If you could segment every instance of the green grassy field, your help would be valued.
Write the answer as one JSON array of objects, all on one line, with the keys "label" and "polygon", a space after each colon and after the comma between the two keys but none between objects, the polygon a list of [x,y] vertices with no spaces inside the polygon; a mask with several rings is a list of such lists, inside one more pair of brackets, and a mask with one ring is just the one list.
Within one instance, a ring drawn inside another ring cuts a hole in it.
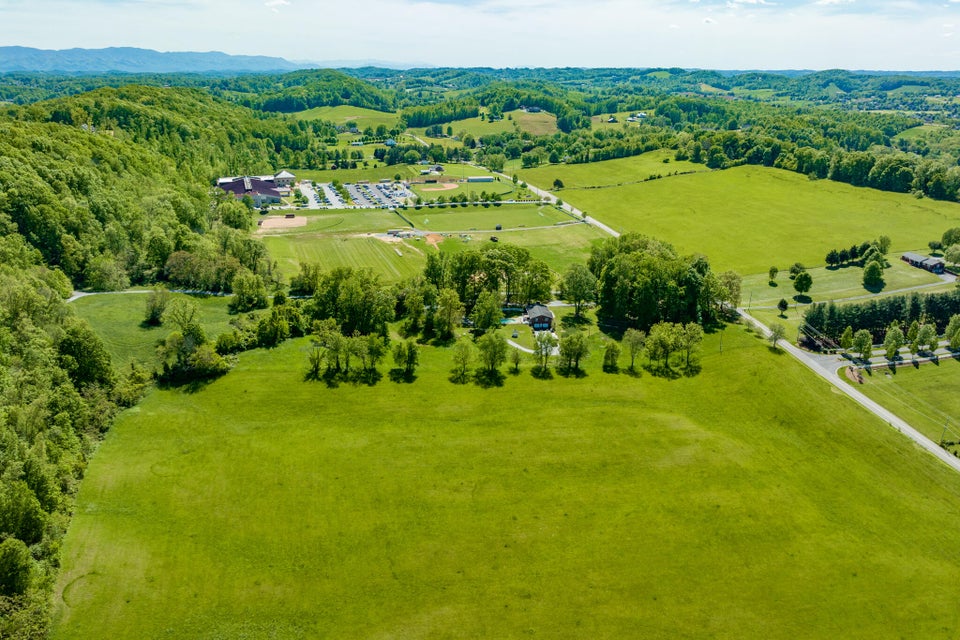
[{"label": "green grassy field", "polygon": [[[501,241],[526,248],[534,258],[544,260],[556,274],[563,273],[572,263],[586,263],[592,246],[601,242],[606,236],[594,227],[582,224],[575,224],[543,229],[509,230],[494,232]],[[489,240],[489,234],[469,235],[470,239],[467,243],[460,237],[449,237],[439,244],[440,250],[446,252],[455,252],[474,247]]]},{"label": "green grassy field", "polygon": [[677,172],[705,171],[704,165],[673,159],[674,151],[665,149],[627,158],[593,163],[545,166],[532,169],[521,169],[517,174],[524,180],[540,188],[553,190],[554,179],[560,178],[566,188],[553,192],[563,199],[579,197],[577,188],[618,185],[642,181],[653,175]]},{"label": "green grassy field", "polygon": [[573,218],[552,206],[530,205],[473,206],[449,207],[410,208],[402,212],[404,216],[413,222],[416,228],[424,230],[460,232],[478,230],[494,231],[498,223],[505,229],[511,228],[552,226],[558,223],[572,222]]},{"label": "green grassy field", "polygon": [[[144,318],[147,294],[143,293],[87,295],[72,302],[71,306],[79,316],[87,320],[102,338],[116,368],[127,368],[132,361],[152,367],[156,360],[155,342],[165,339],[172,330],[169,326],[151,327],[141,325]],[[228,311],[229,298],[214,296],[188,296],[184,294],[173,293],[170,301],[179,298],[189,299],[197,305],[200,313],[200,323],[209,338],[214,339],[229,328],[230,315]]]},{"label": "green grassy field", "polygon": [[384,124],[388,129],[395,126],[400,118],[396,113],[385,112],[345,105],[330,107],[319,107],[291,114],[296,118],[303,120],[314,120],[319,119],[329,121],[341,126],[353,121],[361,131],[369,126],[375,129],[379,125]]},{"label": "green grassy field", "polygon": [[[875,294],[862,286],[863,269],[857,266],[845,266],[837,269],[824,267],[807,269],[813,280],[813,286],[807,295],[815,302],[820,302]],[[781,270],[774,282],[776,286],[770,286],[768,273],[747,275],[742,282],[743,304],[753,306],[765,306],[776,305],[781,298],[791,301],[797,293],[789,276],[789,264],[778,265]],[[944,284],[940,278],[924,270],[913,267],[900,260],[900,254],[889,254],[888,259],[890,266],[884,270],[885,287],[875,295],[883,295],[901,289],[919,286]]]},{"label": "green grassy field", "polygon": [[[617,230],[641,232],[672,243],[679,251],[704,253],[719,270],[734,269],[744,274],[765,273],[771,264],[800,262],[810,267],[823,265],[828,250],[885,235],[892,239],[892,252],[923,249],[930,239],[939,238],[946,229],[960,224],[960,204],[945,202],[851,186],[825,180],[811,181],[804,176],[781,170],[747,166],[726,170],[671,177],[628,186],[588,190],[563,189],[559,196]],[[580,172],[594,165],[551,167],[549,182],[525,178],[533,185],[551,184],[555,176],[567,183],[567,171]],[[608,172],[597,166],[595,183],[608,183]]]},{"label": "green grassy field", "polygon": [[960,441],[960,397],[956,392],[960,385],[960,362],[954,359],[943,359],[937,364],[923,364],[918,368],[906,366],[892,370],[886,367],[876,367],[864,375],[865,384],[857,386],[861,391],[893,412],[935,442],[939,442],[947,425],[946,441]]},{"label": "green grassy field", "polygon": [[381,209],[371,209],[309,210],[298,210],[297,215],[305,217],[308,225],[301,227],[276,228],[263,231],[258,235],[265,237],[280,235],[297,235],[306,233],[349,234],[373,232],[385,232],[390,229],[408,226],[395,212]]},{"label": "green grassy field", "polygon": [[358,268],[369,267],[386,281],[390,282],[402,280],[421,272],[426,261],[424,252],[429,249],[424,246],[417,247],[411,242],[388,243],[377,238],[317,233],[294,234],[264,237],[264,242],[272,258],[276,260],[281,274],[288,279],[299,272],[301,263],[319,263],[327,270],[343,266]]},{"label": "green grassy field", "polygon": [[56,589],[54,638],[541,637],[553,638],[696,637],[728,638],[955,637],[960,586],[960,478],[838,394],[786,356],[770,353],[763,341],[735,326],[707,340],[699,376],[675,379],[602,374],[595,354],[585,378],[534,379],[528,365],[498,388],[452,385],[450,353],[427,347],[415,383],[330,387],[304,380],[308,340],[291,341],[276,350],[245,353],[233,372],[195,393],[155,389],[139,406],[121,415],[89,466],[63,550],[63,569]]},{"label": "green grassy field", "polygon": [[[411,190],[425,201],[430,201],[442,196],[446,199],[463,194],[469,198],[472,193],[478,201],[482,192],[499,194],[501,200],[524,199],[540,199],[528,190],[524,190],[507,180],[490,183],[469,183],[465,182],[459,183],[449,182],[433,184],[411,184]],[[456,188],[452,189],[439,187],[443,184],[455,184]],[[446,179],[455,179],[451,176]]]}]

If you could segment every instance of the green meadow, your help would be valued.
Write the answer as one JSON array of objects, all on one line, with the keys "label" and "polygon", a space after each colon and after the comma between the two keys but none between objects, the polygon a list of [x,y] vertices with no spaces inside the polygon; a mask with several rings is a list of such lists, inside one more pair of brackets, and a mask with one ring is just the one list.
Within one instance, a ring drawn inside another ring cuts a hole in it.
[{"label": "green meadow", "polygon": [[[568,195],[576,194],[578,188],[607,187],[640,182],[652,175],[666,175],[674,173],[699,172],[707,170],[704,165],[685,161],[674,160],[674,150],[663,149],[627,158],[590,163],[563,165],[552,165],[520,170],[518,175],[524,180],[543,189],[549,189],[561,198],[568,199]],[[560,190],[553,190],[554,179],[561,178],[565,188]]]},{"label": "green meadow", "polygon": [[[125,368],[133,361],[151,368],[156,360],[156,343],[166,338],[172,329],[165,326],[155,327],[141,324],[145,315],[147,292],[132,292],[126,293],[111,293],[91,295],[79,298],[70,304],[79,316],[86,320],[102,338],[116,368]],[[200,324],[209,338],[215,339],[217,335],[229,329],[230,316],[228,309],[229,298],[220,296],[201,296],[171,293],[171,302],[179,298],[188,299],[198,306]]]},{"label": "green meadow", "polygon": [[[837,268],[818,267],[808,269],[813,281],[813,286],[807,295],[816,302],[876,295],[889,295],[899,290],[921,286],[933,288],[939,285],[954,286],[927,271],[913,267],[900,260],[900,254],[890,254],[887,258],[890,266],[884,270],[884,287],[878,292],[869,291],[862,285],[863,269],[858,266],[844,266]],[[742,304],[752,306],[775,306],[781,298],[791,301],[797,293],[789,276],[789,264],[785,263],[777,265],[780,270],[772,286],[767,273],[744,276],[742,287]]]},{"label": "green meadow", "polygon": [[712,637],[725,638],[955,637],[960,586],[960,477],[949,470],[739,325],[706,337],[698,376],[664,377],[603,374],[598,354],[588,359],[586,377],[533,378],[528,361],[497,388],[452,384],[450,351],[425,346],[415,382],[333,387],[304,379],[309,340],[290,341],[275,350],[244,353],[233,371],[198,391],[153,390],[141,404],[121,415],[89,465],[63,549],[63,567],[56,586],[54,638],[518,638]]},{"label": "green meadow", "polygon": [[396,113],[384,112],[346,105],[318,107],[292,114],[294,118],[302,120],[325,120],[341,126],[353,121],[362,132],[368,126],[374,129],[379,125],[385,125],[388,129],[393,127],[398,123],[399,117]]},{"label": "green meadow", "polygon": [[[636,231],[673,243],[679,251],[703,253],[720,270],[733,269],[744,274],[765,273],[771,264],[788,265],[798,261],[810,267],[821,266],[828,250],[888,235],[892,240],[891,250],[895,252],[924,249],[930,239],[938,239],[947,228],[960,225],[960,204],[916,198],[910,195],[885,192],[823,180],[815,181],[788,171],[751,166],[744,166],[726,170],[674,176],[637,184],[598,189],[564,189],[558,194],[566,201],[621,232]],[[529,183],[548,189],[556,177],[567,183],[567,171],[583,180],[583,170],[594,170],[593,184],[610,184],[610,176],[598,166],[550,167],[550,179],[539,181],[523,176]]]}]

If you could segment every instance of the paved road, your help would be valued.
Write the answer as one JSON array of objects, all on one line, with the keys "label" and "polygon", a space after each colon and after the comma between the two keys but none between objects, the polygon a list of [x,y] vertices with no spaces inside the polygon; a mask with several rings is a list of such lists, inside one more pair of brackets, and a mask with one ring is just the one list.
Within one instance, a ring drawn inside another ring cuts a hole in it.
[{"label": "paved road", "polygon": [[[781,341],[779,345],[818,375],[866,409],[912,440],[918,445],[956,471],[960,472],[960,460],[953,456],[919,432],[906,422],[841,379],[837,374],[837,369],[848,362],[837,356],[824,357],[811,354],[786,341]],[[763,335],[769,336],[769,329],[743,309],[738,309],[738,313],[748,322],[759,328]],[[834,367],[828,357],[838,361]]]}]

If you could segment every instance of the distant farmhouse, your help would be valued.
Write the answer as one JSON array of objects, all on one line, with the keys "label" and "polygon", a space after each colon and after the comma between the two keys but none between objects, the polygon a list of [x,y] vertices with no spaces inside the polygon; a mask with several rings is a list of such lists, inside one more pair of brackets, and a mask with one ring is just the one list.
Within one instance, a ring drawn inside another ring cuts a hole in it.
[{"label": "distant farmhouse", "polygon": [[269,204],[279,204],[282,197],[290,195],[292,183],[295,179],[295,175],[285,170],[273,175],[257,176],[226,177],[218,179],[217,186],[227,192],[233,194],[236,198],[241,199],[245,196],[250,196],[253,201],[255,207],[259,208]]},{"label": "distant farmhouse", "polygon": [[945,267],[945,261],[941,258],[930,257],[911,252],[907,252],[902,255],[901,259],[906,262],[915,267],[924,269],[935,274],[940,274],[944,273]]}]

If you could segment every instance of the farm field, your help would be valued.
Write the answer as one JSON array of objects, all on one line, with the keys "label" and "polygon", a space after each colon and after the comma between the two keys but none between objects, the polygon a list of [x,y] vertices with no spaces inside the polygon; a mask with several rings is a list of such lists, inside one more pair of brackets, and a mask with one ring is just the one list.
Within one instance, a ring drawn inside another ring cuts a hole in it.
[{"label": "farm field", "polygon": [[353,121],[361,131],[368,127],[375,129],[379,125],[385,125],[388,129],[393,127],[399,122],[399,117],[396,113],[384,112],[346,105],[318,107],[291,114],[294,118],[302,120],[325,120],[341,126]]},{"label": "farm field", "polygon": [[517,173],[522,179],[538,187],[551,190],[555,179],[561,178],[566,188],[553,191],[558,196],[565,199],[579,188],[616,185],[639,182],[647,179],[650,175],[708,171],[703,164],[674,160],[674,150],[663,149],[628,158],[581,164],[543,166],[531,169],[522,169]]},{"label": "farm field", "polygon": [[372,237],[364,237],[357,234],[349,235],[318,233],[302,233],[264,237],[264,242],[272,257],[276,261],[281,274],[288,279],[300,272],[300,263],[320,263],[326,271],[337,267],[370,268],[388,282],[398,281],[420,273],[426,261],[424,252],[431,249],[422,242],[420,247],[413,246],[412,242],[388,242]]},{"label": "farm field", "polygon": [[783,355],[773,354],[757,336],[732,326],[706,340],[700,375],[675,379],[603,374],[595,354],[584,378],[534,379],[528,367],[491,390],[449,383],[450,352],[426,347],[415,383],[328,387],[304,380],[308,339],[242,355],[234,371],[195,393],[158,389],[117,421],[88,468],[64,547],[52,638],[493,637],[633,637],[795,638],[799,628],[809,637],[954,637],[960,580],[960,479]]},{"label": "farm field", "polygon": [[[148,293],[113,293],[87,296],[78,299],[70,304],[79,316],[87,321],[101,337],[116,369],[126,368],[134,361],[152,368],[156,360],[155,343],[164,339],[173,330],[167,326],[154,327],[142,325]],[[199,321],[207,336],[212,339],[229,328],[230,315],[228,310],[229,298],[221,296],[199,296],[171,293],[171,302],[178,298],[188,299],[197,305],[200,314]]]},{"label": "farm field", "polygon": [[[482,136],[519,130],[528,132],[533,135],[548,135],[557,132],[556,117],[548,112],[528,113],[518,110],[505,112],[502,119],[492,122],[478,117],[453,121],[442,125],[445,133],[449,126],[455,136],[470,134],[477,140]],[[445,147],[462,147],[462,141],[449,138],[430,138],[426,136],[426,127],[410,128],[408,132],[430,143],[435,143]]]},{"label": "farm field", "polygon": [[864,393],[902,418],[934,442],[939,442],[945,426],[949,425],[946,435],[947,441],[960,442],[960,398],[956,391],[960,386],[960,362],[955,359],[943,359],[937,364],[923,364],[917,368],[913,366],[905,366],[892,370],[885,367],[873,367],[872,371],[864,371],[864,385],[856,385]]},{"label": "farm field", "polygon": [[[916,198],[910,195],[877,191],[824,180],[815,181],[787,171],[749,166],[726,170],[676,176],[634,185],[601,189],[563,190],[558,193],[563,199],[619,231],[637,231],[670,242],[681,252],[703,252],[718,270],[734,269],[743,274],[766,273],[770,264],[800,262],[810,267],[822,265],[827,250],[887,234],[892,240],[892,252],[925,249],[929,240],[939,238],[946,229],[960,225],[960,204]],[[584,171],[582,167],[556,167],[550,174],[566,182],[566,170]],[[524,177],[531,184],[549,189],[553,178],[547,183]],[[596,174],[595,184],[607,184],[608,176],[604,173]]]}]

